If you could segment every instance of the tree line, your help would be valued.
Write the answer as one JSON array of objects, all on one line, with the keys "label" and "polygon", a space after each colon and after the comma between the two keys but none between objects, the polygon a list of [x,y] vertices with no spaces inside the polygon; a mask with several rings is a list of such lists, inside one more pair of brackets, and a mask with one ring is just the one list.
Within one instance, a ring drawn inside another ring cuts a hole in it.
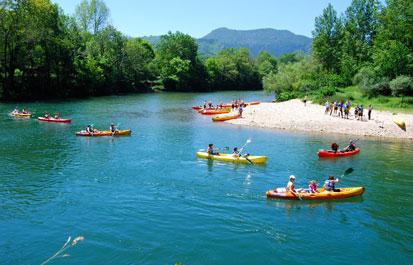
[{"label": "tree line", "polygon": [[342,15],[338,15],[331,4],[326,7],[320,16],[315,19],[315,28],[313,32],[312,50],[310,55],[298,58],[293,63],[279,64],[278,71],[263,77],[264,88],[276,92],[280,99],[287,99],[306,94],[315,94],[322,98],[331,97],[339,90],[351,86],[358,86],[366,97],[387,96],[413,96],[413,0],[388,0],[384,3],[378,0],[353,0],[351,4]]},{"label": "tree line", "polygon": [[102,0],[84,0],[79,3],[73,16],[66,15],[59,6],[48,0],[0,0],[0,99],[5,100],[29,100],[95,96],[133,92],[143,92],[159,89],[171,91],[203,91],[237,89],[262,89],[262,77],[271,72],[275,72],[277,68],[277,59],[265,52],[261,52],[256,59],[252,58],[247,49],[227,49],[220,52],[215,56],[203,59],[198,53],[198,45],[193,37],[179,32],[167,34],[161,37],[159,44],[154,47],[145,40],[126,36],[108,23],[110,11]]}]

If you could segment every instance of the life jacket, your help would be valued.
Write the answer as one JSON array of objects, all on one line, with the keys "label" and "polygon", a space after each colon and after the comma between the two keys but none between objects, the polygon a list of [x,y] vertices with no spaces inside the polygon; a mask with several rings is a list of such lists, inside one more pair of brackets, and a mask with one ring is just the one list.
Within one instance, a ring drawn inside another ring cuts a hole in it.
[{"label": "life jacket", "polygon": [[335,183],[333,181],[327,180],[326,180],[324,184],[324,186],[325,190],[330,191],[334,190],[335,188]]}]

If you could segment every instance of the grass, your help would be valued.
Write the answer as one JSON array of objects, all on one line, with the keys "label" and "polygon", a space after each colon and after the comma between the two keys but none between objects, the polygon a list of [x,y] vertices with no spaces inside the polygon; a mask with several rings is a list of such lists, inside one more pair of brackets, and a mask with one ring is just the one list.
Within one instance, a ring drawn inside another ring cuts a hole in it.
[{"label": "grass", "polygon": [[338,90],[335,95],[327,97],[323,97],[322,95],[316,93],[308,96],[312,101],[323,105],[328,100],[333,103],[336,100],[341,100],[345,101],[350,98],[353,106],[363,104],[366,109],[370,103],[375,110],[385,110],[393,112],[398,112],[413,113],[413,97],[404,97],[380,96],[372,98],[369,98],[363,95],[359,88],[356,86],[349,86],[351,87],[343,88]]}]

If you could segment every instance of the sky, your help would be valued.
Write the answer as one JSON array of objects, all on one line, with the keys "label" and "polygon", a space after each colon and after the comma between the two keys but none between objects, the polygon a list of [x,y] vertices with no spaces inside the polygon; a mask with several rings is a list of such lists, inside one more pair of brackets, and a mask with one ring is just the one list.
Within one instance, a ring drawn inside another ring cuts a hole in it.
[{"label": "sky", "polygon": [[[134,37],[165,34],[169,31],[180,31],[196,38],[202,37],[217,28],[222,27],[240,30],[264,28],[285,29],[297,34],[310,37],[314,26],[315,17],[320,16],[323,10],[330,2],[340,15],[350,4],[352,0],[232,0],[104,0],[110,11],[110,23],[123,33],[129,36]],[[72,15],[76,7],[81,0],[51,0],[63,8],[66,14]]]}]

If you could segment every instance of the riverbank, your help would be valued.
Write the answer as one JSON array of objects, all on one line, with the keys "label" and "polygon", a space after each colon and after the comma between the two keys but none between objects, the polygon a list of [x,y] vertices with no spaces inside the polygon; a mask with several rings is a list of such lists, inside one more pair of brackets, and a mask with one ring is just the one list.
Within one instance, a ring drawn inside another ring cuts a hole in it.
[{"label": "riverbank", "polygon": [[408,139],[413,140],[413,114],[398,113],[397,116],[403,119],[406,124],[406,132],[399,128],[393,121],[394,116],[392,112],[386,111],[377,111],[373,109],[372,113],[371,120],[367,120],[367,111],[365,111],[363,121],[356,120],[352,109],[349,119],[343,119],[334,115],[324,114],[325,107],[308,101],[306,107],[303,102],[297,99],[276,103],[262,103],[258,105],[245,108],[243,118],[234,120],[226,121],[229,123],[240,125],[286,130],[341,134],[390,138]]}]

